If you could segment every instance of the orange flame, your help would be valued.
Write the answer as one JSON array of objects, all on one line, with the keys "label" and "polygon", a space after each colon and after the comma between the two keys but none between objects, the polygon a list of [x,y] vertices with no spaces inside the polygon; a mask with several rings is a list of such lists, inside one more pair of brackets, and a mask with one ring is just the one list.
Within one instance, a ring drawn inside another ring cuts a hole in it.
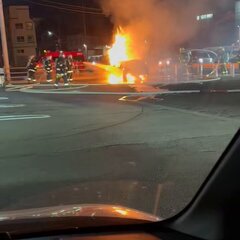
[{"label": "orange flame", "polygon": [[134,55],[131,50],[131,38],[129,34],[123,32],[123,31],[120,27],[114,38],[114,42],[108,53],[109,57],[110,65],[118,67],[121,65],[121,62],[133,59],[134,58],[133,54]]}]

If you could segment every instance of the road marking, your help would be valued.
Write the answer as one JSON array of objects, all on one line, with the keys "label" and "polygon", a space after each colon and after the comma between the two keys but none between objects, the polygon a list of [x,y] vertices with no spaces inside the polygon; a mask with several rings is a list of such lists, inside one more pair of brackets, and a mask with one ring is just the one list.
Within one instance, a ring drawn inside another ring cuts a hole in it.
[{"label": "road marking", "polygon": [[23,85],[16,85],[10,84],[5,87],[7,88],[20,88],[28,85],[25,84]]},{"label": "road marking", "polygon": [[9,88],[5,90],[8,92],[15,92],[19,91],[20,88]]},{"label": "road marking", "polygon": [[90,92],[72,91],[65,91],[67,92],[52,90],[42,90],[34,89],[24,88],[19,90],[22,92],[27,93],[46,94],[57,94],[76,95],[117,95],[136,96],[154,96],[158,95],[175,94],[183,94],[200,93],[200,90],[184,91],[175,91],[161,90],[157,92]]},{"label": "road marking", "polygon": [[54,91],[64,91],[73,90],[85,88],[89,86],[90,85],[85,84],[87,85],[83,85],[75,87],[69,86],[71,87],[66,87],[54,89]]},{"label": "road marking", "polygon": [[234,89],[232,90],[228,90],[225,92],[230,93],[239,93],[240,91],[240,89]]},{"label": "road marking", "polygon": [[119,101],[132,102],[138,102],[146,99],[150,97],[142,96],[136,96],[139,98],[132,100],[133,99],[128,99],[127,100],[128,96],[125,96],[121,97],[119,100],[118,98]]},{"label": "road marking", "polygon": [[44,119],[52,117],[48,115],[9,115],[7,116],[0,116],[0,121],[7,121],[22,120],[38,119]]},{"label": "road marking", "polygon": [[153,105],[150,103],[142,103],[146,105],[151,105],[151,106],[156,107],[159,109],[160,106],[162,109],[166,109],[182,113],[187,114],[185,113],[197,116],[212,118],[217,119],[224,121],[231,121],[233,123],[239,123],[240,120],[236,118],[218,115],[217,114],[207,113],[206,111],[206,113],[194,110],[190,110],[182,108],[172,107],[160,104],[156,105]]},{"label": "road marking", "polygon": [[6,88],[6,90],[10,90],[17,89],[15,90],[20,89],[24,87],[25,88],[29,86],[30,85],[7,85]]},{"label": "road marking", "polygon": [[23,88],[30,88],[33,86],[25,85],[9,85],[6,87],[6,91],[9,92],[16,92]]},{"label": "road marking", "polygon": [[[82,84],[77,86],[63,87],[59,86],[59,88],[55,88],[51,90],[48,91],[66,91],[80,89],[85,88],[89,86],[88,84]],[[33,87],[30,85],[23,85],[21,86],[8,86],[6,90],[6,91],[11,92],[18,92],[22,90],[23,89],[30,89]],[[45,87],[46,86],[51,87],[55,85],[39,84],[36,86],[41,86]],[[40,89],[43,90],[44,92],[44,89]]]},{"label": "road marking", "polygon": [[57,91],[53,90],[53,91],[46,90],[46,91],[30,89],[22,89],[19,91],[26,93],[46,94],[58,94],[75,95],[123,95],[140,96],[146,96],[159,94],[161,92],[143,92],[139,93],[135,92],[89,92],[71,91],[67,91],[65,92],[61,91]]},{"label": "road marking", "polygon": [[0,97],[0,100],[8,100],[8,97]]},{"label": "road marking", "polygon": [[25,88],[24,89],[20,89],[20,92],[28,93],[43,94],[57,94],[76,95],[116,95],[135,96],[154,96],[159,95],[157,96],[164,95],[184,94],[200,94],[201,92],[206,93],[219,93],[217,92],[226,93],[239,93],[240,91],[240,89],[232,90],[221,91],[213,90],[206,91],[196,90],[172,91],[164,90],[157,92],[158,91],[154,92],[87,92],[73,91],[69,91],[63,92],[65,91],[47,90],[41,90]]},{"label": "road marking", "polygon": [[25,107],[25,104],[0,104],[0,108],[16,108]]},{"label": "road marking", "polygon": [[189,83],[201,83],[210,82],[219,81],[222,79],[220,78],[214,78],[212,79],[201,79],[191,80],[177,81],[175,82],[171,80],[167,81],[161,81],[155,82],[157,81],[152,81],[145,84],[154,85],[175,85]]},{"label": "road marking", "polygon": [[[69,83],[69,87],[74,87],[72,86],[80,87],[88,85],[96,85],[94,84],[93,84],[89,83],[91,84],[86,83],[78,84]],[[46,84],[40,83],[42,84],[37,84],[37,86],[47,87],[52,86],[54,86],[54,83],[50,83]],[[60,84],[58,85],[64,87],[64,84]]]}]

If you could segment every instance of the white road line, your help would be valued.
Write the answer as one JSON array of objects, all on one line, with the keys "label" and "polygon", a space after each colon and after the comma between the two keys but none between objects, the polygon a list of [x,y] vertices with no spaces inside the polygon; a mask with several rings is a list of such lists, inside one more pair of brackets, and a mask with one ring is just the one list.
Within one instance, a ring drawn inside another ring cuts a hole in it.
[{"label": "white road line", "polygon": [[52,117],[48,115],[10,115],[8,116],[0,116],[0,121],[7,121],[22,120],[38,119],[44,119]]},{"label": "white road line", "polygon": [[138,102],[146,99],[149,97],[143,96],[138,96],[138,98],[134,100],[129,99],[131,100],[127,99],[128,96],[125,96],[123,97],[117,100],[120,100],[118,101],[132,102]]},{"label": "white road line", "polygon": [[227,90],[227,93],[239,93],[240,91],[240,89],[237,89],[233,90]]},{"label": "white road line", "polygon": [[73,91],[69,91],[63,92],[63,91],[47,90],[40,90],[27,88],[19,90],[22,92],[28,93],[47,94],[57,94],[76,95],[117,95],[136,96],[153,96],[157,95],[176,94],[183,94],[200,93],[200,90],[184,91],[170,91],[166,90],[157,92],[87,92]]},{"label": "white road line", "polygon": [[26,86],[28,85],[12,85],[10,84],[5,87],[7,88],[21,88]]},{"label": "white road line", "polygon": [[8,97],[0,97],[0,100],[8,100]]},{"label": "white road line", "polygon": [[[157,107],[162,107],[162,109],[167,109],[178,112],[191,114],[194,115],[198,116],[211,118],[218,119],[224,121],[230,121],[235,123],[239,123],[240,121],[239,119],[231,117],[220,116],[220,115],[208,113],[200,112],[193,110],[189,110],[181,108],[171,107],[159,104],[158,103]],[[148,103],[144,103],[148,105],[150,104]]]},{"label": "white road line", "polygon": [[16,108],[25,107],[25,104],[0,104],[0,108]]},{"label": "white road line", "polygon": [[54,91],[62,91],[73,90],[85,88],[89,86],[90,85],[84,85],[80,86],[74,87],[71,86],[66,88],[66,87],[54,89]]},{"label": "white road line", "polygon": [[190,84],[195,83],[201,83],[210,82],[219,81],[222,79],[220,78],[216,78],[212,79],[207,79],[193,80],[175,81],[177,82],[171,81],[157,81],[159,82],[151,81],[146,83],[146,84],[153,85],[175,85],[179,84],[192,83]]},{"label": "white road line", "polygon": [[30,85],[8,85],[6,89],[7,92],[18,92],[22,89],[26,89],[31,88],[33,87]]},{"label": "white road line", "polygon": [[143,93],[131,92],[89,92],[71,91],[65,91],[67,92],[59,91],[48,91],[50,90],[45,91],[41,90],[27,89],[22,89],[19,91],[27,93],[45,94],[57,94],[62,95],[60,94],[71,95],[129,95],[138,96],[149,95],[153,95],[160,94],[157,92],[152,93],[148,92]]},{"label": "white road line", "polygon": [[20,85],[22,86],[18,86],[10,87],[6,88],[6,91],[9,92],[17,92],[22,88],[27,88],[30,86],[26,86]]},{"label": "white road line", "polygon": [[19,91],[20,88],[9,88],[5,90],[8,92],[15,92]]}]

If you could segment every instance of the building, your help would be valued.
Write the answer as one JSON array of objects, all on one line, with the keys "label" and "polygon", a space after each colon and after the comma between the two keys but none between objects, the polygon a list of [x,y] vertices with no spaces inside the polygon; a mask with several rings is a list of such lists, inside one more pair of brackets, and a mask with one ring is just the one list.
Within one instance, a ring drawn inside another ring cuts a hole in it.
[{"label": "building", "polygon": [[190,47],[195,47],[200,48],[205,47],[222,46],[231,45],[236,42],[239,38],[238,30],[239,32],[238,26],[240,23],[240,1],[230,0],[211,0],[213,1],[208,1],[208,5],[197,14],[193,20],[196,25],[196,29],[197,29],[195,38],[189,43]]},{"label": "building", "polygon": [[26,66],[28,60],[31,55],[36,55],[36,50],[37,46],[35,26],[34,23],[30,17],[29,10],[29,6],[9,6],[7,14],[8,29],[7,27],[8,33],[8,44],[10,59],[10,64],[13,66]]},{"label": "building", "polygon": [[240,24],[240,1],[236,1],[235,4],[235,17],[236,25],[239,26]]}]

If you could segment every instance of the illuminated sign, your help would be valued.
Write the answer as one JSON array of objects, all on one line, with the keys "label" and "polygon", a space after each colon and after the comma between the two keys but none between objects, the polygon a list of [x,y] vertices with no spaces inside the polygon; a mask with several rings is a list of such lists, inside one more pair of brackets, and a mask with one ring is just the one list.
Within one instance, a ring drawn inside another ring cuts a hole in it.
[{"label": "illuminated sign", "polygon": [[214,15],[212,14],[214,13],[208,13],[210,14],[206,14],[200,15],[196,17],[197,21],[207,20],[212,19]]}]

